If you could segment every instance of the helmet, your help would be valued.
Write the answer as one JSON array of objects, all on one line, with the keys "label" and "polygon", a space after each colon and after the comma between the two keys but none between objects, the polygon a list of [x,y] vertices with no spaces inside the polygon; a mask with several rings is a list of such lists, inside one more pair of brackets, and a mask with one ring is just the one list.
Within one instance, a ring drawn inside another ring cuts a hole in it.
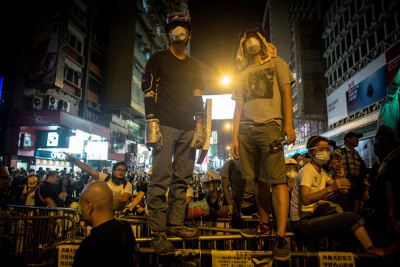
[{"label": "helmet", "polygon": [[142,172],[140,171],[138,174],[138,176],[142,176]]},{"label": "helmet", "polygon": [[78,204],[79,206],[78,202],[72,202],[70,206],[70,208],[74,209],[78,209]]},{"label": "helmet", "polygon": [[29,187],[31,188],[36,186],[37,184],[37,178],[33,176],[29,176],[31,177],[29,178],[27,183],[28,187]]},{"label": "helmet", "polygon": [[147,175],[152,175],[152,165],[149,169],[149,172],[148,170]]},{"label": "helmet", "polygon": [[292,164],[298,166],[298,163],[295,159],[288,157],[289,158],[285,158],[285,164],[287,165],[288,164]]},{"label": "helmet", "polygon": [[213,171],[208,171],[204,176],[203,183],[205,183],[213,181],[219,181],[220,183],[221,179],[217,172]]},{"label": "helmet", "polygon": [[254,32],[258,32],[264,36],[264,34],[265,34],[262,26],[261,23],[252,21],[253,22],[249,22],[242,27],[242,30],[240,34],[239,35],[239,39],[240,41],[245,32],[249,31]]},{"label": "helmet", "polygon": [[166,25],[165,29],[166,33],[169,33],[170,29],[174,26],[181,26],[187,29],[188,29],[189,33],[191,33],[191,24],[188,17],[187,17],[185,12],[176,12],[172,13],[169,13],[167,14]]}]

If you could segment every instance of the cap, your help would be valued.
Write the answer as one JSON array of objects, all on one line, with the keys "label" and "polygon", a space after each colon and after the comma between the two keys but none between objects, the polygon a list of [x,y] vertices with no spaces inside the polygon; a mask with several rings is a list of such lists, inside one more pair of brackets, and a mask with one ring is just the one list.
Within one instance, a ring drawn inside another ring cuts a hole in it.
[{"label": "cap", "polygon": [[288,157],[289,158],[285,158],[285,164],[287,165],[288,164],[292,164],[298,166],[298,163],[295,159]]},{"label": "cap", "polygon": [[35,177],[30,177],[28,180],[27,184],[29,188],[30,187],[31,188],[36,186],[37,184],[37,178]]},{"label": "cap", "polygon": [[359,133],[351,132],[349,132],[344,136],[344,140],[345,142],[347,138],[357,137],[359,138],[363,137],[363,134]]}]

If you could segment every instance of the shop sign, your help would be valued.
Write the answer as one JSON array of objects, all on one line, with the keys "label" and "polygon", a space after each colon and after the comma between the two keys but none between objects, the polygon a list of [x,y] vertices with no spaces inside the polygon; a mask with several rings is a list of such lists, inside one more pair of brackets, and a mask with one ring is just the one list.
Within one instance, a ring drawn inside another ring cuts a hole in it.
[{"label": "shop sign", "polygon": [[65,154],[62,152],[51,152],[51,157],[49,158],[54,159],[65,159]]}]

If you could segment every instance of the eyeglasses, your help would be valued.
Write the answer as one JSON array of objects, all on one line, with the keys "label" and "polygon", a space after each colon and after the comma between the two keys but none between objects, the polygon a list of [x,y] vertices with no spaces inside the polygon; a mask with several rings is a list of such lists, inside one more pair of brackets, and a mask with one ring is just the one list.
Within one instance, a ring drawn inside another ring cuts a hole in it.
[{"label": "eyeglasses", "polygon": [[125,169],[115,169],[115,171],[121,172],[125,172],[126,174],[127,170]]},{"label": "eyeglasses", "polygon": [[334,148],[331,146],[326,146],[322,147],[313,147],[308,149],[311,150],[315,150],[317,152],[324,152],[326,151],[330,153],[330,155],[332,155],[334,151]]}]

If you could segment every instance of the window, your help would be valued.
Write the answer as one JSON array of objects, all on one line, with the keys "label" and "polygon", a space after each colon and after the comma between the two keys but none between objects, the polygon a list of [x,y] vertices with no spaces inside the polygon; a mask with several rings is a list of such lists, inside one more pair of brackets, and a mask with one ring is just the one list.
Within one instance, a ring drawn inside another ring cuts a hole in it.
[{"label": "window", "polygon": [[65,65],[64,70],[64,79],[77,86],[80,87],[81,80],[82,74],[82,73],[75,70],[71,68],[67,65]]},{"label": "window", "polygon": [[82,11],[79,7],[79,6],[74,3],[72,3],[72,12],[75,16],[77,18],[84,24],[85,24],[86,17],[86,13]]},{"label": "window", "polygon": [[70,46],[80,54],[82,55],[83,45],[82,41],[76,37],[73,33],[69,32],[68,33],[68,42],[69,46]]}]

